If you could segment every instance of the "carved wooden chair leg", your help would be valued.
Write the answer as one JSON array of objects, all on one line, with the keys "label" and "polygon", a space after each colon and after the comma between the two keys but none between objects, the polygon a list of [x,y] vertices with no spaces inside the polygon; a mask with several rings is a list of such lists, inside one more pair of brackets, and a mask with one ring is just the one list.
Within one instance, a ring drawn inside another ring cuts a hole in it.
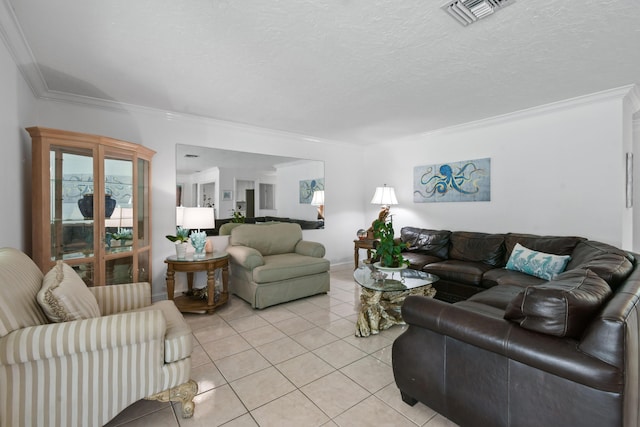
[{"label": "carved wooden chair leg", "polygon": [[173,401],[182,403],[182,418],[190,418],[193,416],[195,404],[194,404],[193,400],[197,393],[198,389],[197,383],[193,380],[190,380],[177,386],[148,397],[145,399],[150,400],[157,400],[163,402]]}]

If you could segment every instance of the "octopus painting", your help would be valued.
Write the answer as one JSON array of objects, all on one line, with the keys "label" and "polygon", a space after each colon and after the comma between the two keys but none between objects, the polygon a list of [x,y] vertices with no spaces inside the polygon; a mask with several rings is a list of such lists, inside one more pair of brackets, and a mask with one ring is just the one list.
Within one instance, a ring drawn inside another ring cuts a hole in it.
[{"label": "octopus painting", "polygon": [[414,170],[414,202],[445,201],[483,201],[490,200],[490,159],[482,159],[437,165],[417,167]]}]

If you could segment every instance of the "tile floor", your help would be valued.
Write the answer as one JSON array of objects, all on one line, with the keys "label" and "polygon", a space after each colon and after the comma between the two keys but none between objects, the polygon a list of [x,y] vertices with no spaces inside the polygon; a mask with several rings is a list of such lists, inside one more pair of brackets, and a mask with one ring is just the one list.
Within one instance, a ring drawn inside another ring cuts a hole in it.
[{"label": "tile floor", "polygon": [[344,265],[331,269],[331,290],[328,294],[315,296],[261,310],[254,310],[244,301],[234,296],[213,315],[185,315],[193,331],[192,377],[199,385],[194,417],[190,419],[182,419],[180,405],[142,400],[132,405],[110,422],[107,426],[218,426],[233,427],[256,426],[293,426],[297,427],[330,426],[409,426],[443,427],[456,425],[419,402],[413,408],[403,402],[395,385],[391,365],[391,344],[405,327],[397,325],[379,334],[357,339],[354,334],[359,302],[359,286],[353,282],[351,265]]}]

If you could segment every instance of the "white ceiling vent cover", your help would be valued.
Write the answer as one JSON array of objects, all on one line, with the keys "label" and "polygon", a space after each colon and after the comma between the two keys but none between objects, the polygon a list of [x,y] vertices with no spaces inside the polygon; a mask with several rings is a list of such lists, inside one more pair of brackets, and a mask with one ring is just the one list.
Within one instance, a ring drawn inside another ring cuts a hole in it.
[{"label": "white ceiling vent cover", "polygon": [[499,9],[507,6],[515,2],[515,0],[455,0],[446,4],[442,7],[447,13],[453,17],[464,26],[466,26],[476,21],[492,14]]}]

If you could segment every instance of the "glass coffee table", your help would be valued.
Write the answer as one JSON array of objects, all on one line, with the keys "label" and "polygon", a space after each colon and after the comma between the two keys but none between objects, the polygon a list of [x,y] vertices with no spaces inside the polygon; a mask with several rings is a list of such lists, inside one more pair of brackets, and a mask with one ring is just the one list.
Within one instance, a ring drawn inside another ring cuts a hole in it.
[{"label": "glass coffee table", "polygon": [[401,316],[401,307],[406,297],[410,295],[418,295],[433,297],[437,291],[431,285],[440,278],[432,274],[412,269],[394,269],[376,268],[372,266],[362,266],[355,270],[353,274],[355,281],[362,287],[360,298],[361,303],[356,328],[355,335],[359,337],[366,337],[397,324],[405,324]]}]

